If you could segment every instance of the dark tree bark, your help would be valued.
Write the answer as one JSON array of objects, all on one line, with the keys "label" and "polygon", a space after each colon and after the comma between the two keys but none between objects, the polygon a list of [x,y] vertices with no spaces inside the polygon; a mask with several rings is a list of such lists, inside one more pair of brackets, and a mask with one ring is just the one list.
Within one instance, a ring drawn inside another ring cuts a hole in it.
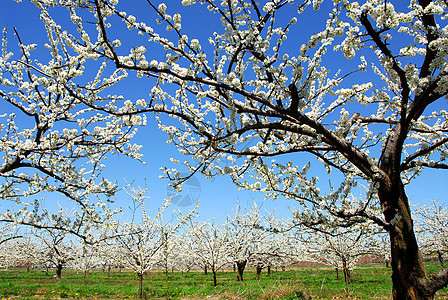
[{"label": "dark tree bark", "polygon": [[426,279],[427,275],[422,257],[419,251],[413,228],[410,210],[401,180],[387,189],[381,189],[379,194],[383,207],[388,207],[385,211],[386,220],[392,224],[390,232],[391,249],[392,257],[391,263],[392,271],[393,293],[394,299],[432,299],[434,295],[435,291],[430,289]]},{"label": "dark tree bark", "polygon": [[258,280],[260,277],[263,267],[264,266],[260,263],[257,263],[256,268],[256,279]]},{"label": "dark tree bark", "polygon": [[213,280],[213,284],[216,288],[217,284],[217,272],[214,266],[212,266]]},{"label": "dark tree bark", "polygon": [[139,298],[143,298],[143,274],[139,273],[136,275],[138,275],[139,287],[139,291],[138,296]]},{"label": "dark tree bark", "polygon": [[63,266],[63,264],[62,263],[58,263],[56,267],[56,277],[57,279],[61,279],[62,272]]},{"label": "dark tree bark", "polygon": [[237,281],[243,281],[243,274],[245,267],[247,263],[247,261],[245,260],[243,261],[236,261],[237,277]]},{"label": "dark tree bark", "polygon": [[349,289],[349,285],[351,281],[350,276],[350,270],[347,268],[346,264],[344,264],[343,269],[344,276],[346,288],[346,292],[348,295],[350,291]]},{"label": "dark tree bark", "polygon": [[380,163],[380,167],[388,176],[390,180],[389,184],[380,186],[378,193],[386,221],[390,224],[389,230],[391,246],[391,260],[393,291],[393,298],[398,300],[417,299],[433,299],[435,292],[447,284],[448,278],[447,270],[428,276],[422,256],[418,246],[411,216],[411,211],[406,193],[400,175],[400,168],[395,165],[400,163],[401,146],[400,139],[402,130],[401,126],[397,125],[394,130],[395,134],[389,140],[385,147],[383,158]]},{"label": "dark tree bark", "polygon": [[438,257],[439,262],[442,267],[444,267],[443,255],[442,255],[441,251],[437,251]]}]

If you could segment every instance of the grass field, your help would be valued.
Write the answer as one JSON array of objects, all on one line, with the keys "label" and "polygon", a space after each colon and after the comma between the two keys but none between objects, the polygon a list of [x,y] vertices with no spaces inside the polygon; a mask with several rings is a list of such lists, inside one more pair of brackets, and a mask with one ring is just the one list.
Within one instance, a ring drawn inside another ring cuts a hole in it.
[{"label": "grass field", "polygon": [[[337,279],[335,270],[319,266],[290,268],[284,271],[274,269],[269,277],[264,271],[260,279],[256,281],[254,269],[245,270],[245,280],[241,282],[235,282],[236,275],[230,270],[218,273],[218,288],[212,285],[212,274],[204,275],[203,272],[195,271],[187,273],[176,272],[166,275],[161,271],[154,271],[146,275],[144,283],[144,293],[147,299],[308,299],[363,299],[390,299],[391,283],[390,276],[391,270],[382,265],[360,265],[352,274],[350,292],[346,293],[343,275],[341,270]],[[84,285],[82,274],[71,270],[63,270],[62,280],[53,279],[53,272],[46,276],[45,271],[36,269],[29,272],[25,269],[0,270],[0,296],[4,299],[58,299],[62,298],[73,299],[122,299],[137,298],[138,293],[137,278],[132,272],[115,270],[108,276],[107,272],[96,270],[89,273]],[[448,292],[445,288],[436,295],[436,299],[448,299]],[[440,268],[437,264],[431,263],[428,268],[436,270]]]}]

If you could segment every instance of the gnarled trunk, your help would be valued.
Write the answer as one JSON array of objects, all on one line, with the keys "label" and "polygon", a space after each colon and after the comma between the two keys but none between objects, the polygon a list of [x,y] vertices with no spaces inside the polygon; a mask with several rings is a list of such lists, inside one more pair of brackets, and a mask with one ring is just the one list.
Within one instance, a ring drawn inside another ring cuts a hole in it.
[{"label": "gnarled trunk", "polygon": [[444,267],[443,255],[442,255],[441,251],[437,251],[438,257],[439,262],[442,267]]},{"label": "gnarled trunk", "polygon": [[237,281],[243,281],[243,274],[245,267],[247,263],[247,261],[245,260],[243,261],[236,261],[237,277]]},{"label": "gnarled trunk", "polygon": [[63,269],[63,265],[64,264],[61,263],[57,264],[56,269],[56,277],[57,279],[61,279],[62,269]]},{"label": "gnarled trunk", "polygon": [[390,237],[391,249],[391,260],[393,291],[393,299],[398,300],[408,300],[433,299],[435,292],[448,284],[448,269],[433,275],[429,277],[426,271],[423,259],[418,247],[413,225],[409,203],[401,177],[401,160],[404,140],[409,129],[408,124],[400,122],[394,128],[385,145],[380,161],[380,170],[383,172],[379,180],[378,195],[383,211]]},{"label": "gnarled trunk", "polygon": [[435,292],[444,286],[448,281],[448,270],[443,271],[430,277],[427,274],[422,256],[419,250],[413,227],[413,223],[407,197],[405,193],[404,186],[400,180],[398,183],[393,184],[387,189],[379,189],[379,195],[383,208],[386,221],[392,226],[389,230],[391,246],[391,260],[393,291],[393,298],[397,300],[402,300],[433,299]]},{"label": "gnarled trunk", "polygon": [[263,268],[262,263],[257,263],[256,268],[256,277],[257,281],[259,279]]}]

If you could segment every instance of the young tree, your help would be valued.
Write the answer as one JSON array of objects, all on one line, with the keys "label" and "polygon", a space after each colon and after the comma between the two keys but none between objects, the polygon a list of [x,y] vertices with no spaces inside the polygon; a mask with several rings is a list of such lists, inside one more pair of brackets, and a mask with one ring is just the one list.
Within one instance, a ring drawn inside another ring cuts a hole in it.
[{"label": "young tree", "polygon": [[184,235],[185,242],[189,247],[184,249],[188,255],[194,257],[197,262],[205,267],[205,269],[210,268],[213,275],[213,285],[217,287],[217,272],[230,262],[228,242],[230,238],[229,233],[222,224],[218,224],[205,222],[195,222],[191,221],[186,223],[187,229]]},{"label": "young tree", "polygon": [[165,274],[167,277],[170,270],[172,271],[179,266],[180,258],[179,252],[182,251],[181,245],[182,239],[178,234],[171,234],[169,227],[167,231],[164,227],[162,230],[161,236],[163,245],[159,253],[159,260],[158,265],[165,270]]},{"label": "young tree", "polygon": [[323,232],[307,231],[304,236],[302,242],[308,246],[310,252],[313,252],[316,257],[316,261],[322,262],[335,268],[336,272],[340,269],[343,271],[347,294],[349,291],[349,285],[351,281],[351,272],[356,266],[360,258],[368,254],[372,254],[373,246],[375,245],[375,241],[373,237],[374,233],[372,229],[363,224],[364,225],[358,225],[346,230],[338,229],[331,233]]},{"label": "young tree", "polygon": [[117,250],[118,246],[115,244],[109,243],[109,241],[108,240],[100,242],[97,246],[97,249],[99,257],[103,270],[107,270],[107,275],[109,278],[111,274],[111,270],[114,266],[118,266],[123,264],[116,262],[120,260],[117,256],[121,253]]},{"label": "young tree", "polygon": [[68,267],[72,269],[81,271],[83,274],[83,284],[85,284],[87,275],[90,270],[97,266],[101,263],[100,257],[97,249],[97,245],[94,246],[83,243],[84,244],[78,244],[73,246],[73,255],[72,259],[67,263]]},{"label": "young tree", "polygon": [[233,215],[227,217],[227,221],[224,225],[225,230],[227,233],[227,240],[228,254],[236,265],[237,277],[237,281],[243,281],[243,275],[245,268],[250,261],[258,254],[259,246],[265,242],[265,238],[270,234],[263,226],[262,219],[258,206],[254,203],[249,212],[241,209],[240,205],[234,210]]},{"label": "young tree", "polygon": [[[417,243],[405,186],[425,168],[446,169],[447,144],[446,111],[438,105],[447,93],[448,82],[446,13],[448,9],[445,1],[409,0],[407,7],[401,2],[395,6],[388,1],[368,0],[357,2],[334,0],[332,4],[313,1],[314,13],[306,8],[312,1],[271,0],[260,4],[255,1],[182,0],[182,5],[205,4],[222,28],[213,27],[214,34],[203,39],[195,30],[189,38],[184,29],[186,14],[171,13],[165,4],[156,5],[153,1],[146,1],[136,16],[123,12],[126,2],[95,0],[70,4],[70,15],[79,32],[67,37],[85,57],[95,55],[113,63],[119,70],[134,70],[138,77],[149,77],[151,90],[147,100],[128,101],[118,110],[114,99],[111,108],[99,96],[76,98],[91,108],[118,116],[134,116],[142,112],[166,113],[180,122],[175,126],[160,125],[183,154],[191,155],[199,164],[187,163],[191,172],[202,172],[209,177],[219,173],[229,174],[242,187],[296,199],[305,209],[309,208],[342,218],[346,225],[370,219],[389,232],[391,244],[393,293],[394,299],[431,299],[436,291],[448,284],[448,270],[428,275]],[[300,160],[315,157],[326,172],[335,172],[331,176],[336,187],[325,192],[317,187],[319,181],[307,164],[303,169]],[[369,195],[362,201],[354,201],[345,197],[359,179],[370,184]],[[322,20],[324,29],[311,35],[304,33],[308,20],[321,11],[327,18]],[[87,7],[96,21],[90,36],[76,10]],[[125,41],[133,42],[120,28],[127,28],[148,39],[146,43],[138,41],[127,49]],[[383,214],[382,219],[370,213],[370,201],[375,193],[378,197]],[[167,168],[167,176],[181,179],[178,172],[172,173]],[[283,155],[285,159],[273,161],[268,158]],[[45,14],[48,8],[37,1],[38,5]],[[254,141],[254,146],[243,147],[248,140]],[[197,8],[194,12],[201,15],[207,12]],[[157,59],[162,50],[166,54],[164,59]],[[153,57],[144,54],[148,46]],[[360,60],[360,64],[349,60],[355,57]]]},{"label": "young tree", "polygon": [[378,234],[375,238],[375,242],[373,247],[372,252],[374,256],[375,257],[384,261],[386,268],[390,268],[389,267],[391,260],[390,244],[389,237],[386,232]]},{"label": "young tree", "polygon": [[46,228],[47,229],[34,230],[34,234],[38,240],[46,259],[50,264],[56,268],[55,276],[58,280],[62,278],[62,271],[65,265],[74,257],[74,253],[73,244],[68,233],[65,231],[57,230]]},{"label": "young tree", "polygon": [[140,210],[132,213],[142,215],[134,215],[132,220],[122,223],[115,238],[118,247],[117,251],[122,253],[118,257],[125,267],[129,268],[137,275],[139,284],[139,297],[143,298],[143,279],[147,271],[162,260],[161,253],[163,248],[167,242],[186,220],[190,218],[196,208],[183,217],[178,219],[177,223],[170,223],[164,222],[164,213],[170,204],[170,200],[165,201],[162,207],[159,208],[157,212],[151,215],[146,210],[145,201],[148,197],[146,194],[146,188],[131,188],[131,192],[127,192]]}]

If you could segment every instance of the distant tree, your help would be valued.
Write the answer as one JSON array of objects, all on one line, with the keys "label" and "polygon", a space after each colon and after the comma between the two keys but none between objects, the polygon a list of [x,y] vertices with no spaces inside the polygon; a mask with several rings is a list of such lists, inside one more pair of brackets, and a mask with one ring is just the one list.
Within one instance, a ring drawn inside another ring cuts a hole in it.
[{"label": "distant tree", "polygon": [[416,211],[416,226],[423,253],[427,255],[436,254],[442,267],[444,266],[444,260],[443,256],[448,252],[448,207],[441,205],[436,201],[432,201],[431,205],[426,205],[419,207]]},{"label": "distant tree", "polygon": [[83,284],[85,284],[87,275],[89,271],[100,264],[100,257],[98,254],[97,247],[83,243],[84,244],[80,244],[74,245],[72,250],[73,254],[72,259],[67,263],[68,268],[81,271],[83,274]]},{"label": "distant tree", "polygon": [[303,242],[312,254],[313,251],[316,260],[331,266],[337,271],[341,270],[343,271],[347,294],[350,291],[349,286],[351,279],[351,272],[356,266],[361,257],[365,256],[372,253],[375,242],[373,237],[374,231],[366,225],[358,225],[346,230],[340,229],[335,231],[330,234],[326,232],[322,232],[308,231],[304,236]]},{"label": "distant tree", "polygon": [[143,279],[147,271],[162,260],[162,250],[167,242],[186,220],[190,218],[194,210],[189,213],[174,223],[164,222],[164,213],[170,204],[170,200],[166,200],[163,205],[154,214],[150,214],[146,209],[145,201],[148,197],[146,194],[147,188],[131,188],[128,194],[137,205],[136,206],[140,211],[135,211],[132,220],[121,223],[116,235],[115,240],[118,246],[116,255],[119,260],[117,263],[122,263],[127,268],[131,269],[138,277],[139,292],[138,297],[143,298]]},{"label": "distant tree", "polygon": [[372,247],[372,251],[373,257],[380,259],[385,263],[386,268],[390,267],[391,258],[390,245],[389,236],[385,233],[379,233],[379,234],[375,236],[375,240],[373,245]]},{"label": "distant tree", "polygon": [[243,281],[243,275],[245,268],[250,261],[258,254],[259,246],[265,242],[265,238],[271,233],[263,228],[263,216],[260,212],[259,207],[254,203],[249,211],[242,209],[240,205],[237,206],[232,215],[228,215],[226,223],[223,225],[227,235],[227,240],[228,254],[235,264],[237,273],[237,281]]},{"label": "distant tree", "polygon": [[62,271],[64,267],[68,262],[74,258],[74,251],[73,244],[70,238],[70,236],[66,231],[46,228],[47,229],[35,229],[33,234],[36,237],[45,257],[45,260],[49,262],[49,265],[56,269],[55,276],[58,280],[62,278]]},{"label": "distant tree", "polygon": [[181,265],[179,260],[180,258],[179,252],[182,250],[180,244],[182,242],[182,238],[177,234],[170,234],[170,228],[162,228],[161,236],[163,240],[163,245],[159,254],[159,260],[158,265],[165,270],[165,275],[167,276],[169,271],[172,271]]},{"label": "distant tree", "polygon": [[30,269],[45,263],[46,262],[46,258],[45,254],[42,250],[38,243],[34,240],[30,234],[26,234],[19,238],[11,240],[6,244],[5,254],[11,258],[7,259],[12,266],[21,267],[25,267],[29,271]]},{"label": "distant tree", "polygon": [[102,265],[107,269],[108,276],[109,278],[112,267],[116,267],[117,268],[122,269],[124,264],[124,256],[123,258],[124,252],[120,251],[120,247],[118,243],[116,243],[116,239],[109,239],[101,241],[96,247],[98,251],[99,256],[101,260]]},{"label": "distant tree", "polygon": [[209,267],[213,275],[213,285],[217,287],[217,272],[229,263],[230,259],[229,253],[231,250],[228,243],[230,239],[229,234],[230,234],[222,224],[211,222],[194,222],[192,220],[186,223],[186,230],[184,234],[185,245],[188,246],[184,248],[186,255],[192,256],[197,262],[207,270]]}]

